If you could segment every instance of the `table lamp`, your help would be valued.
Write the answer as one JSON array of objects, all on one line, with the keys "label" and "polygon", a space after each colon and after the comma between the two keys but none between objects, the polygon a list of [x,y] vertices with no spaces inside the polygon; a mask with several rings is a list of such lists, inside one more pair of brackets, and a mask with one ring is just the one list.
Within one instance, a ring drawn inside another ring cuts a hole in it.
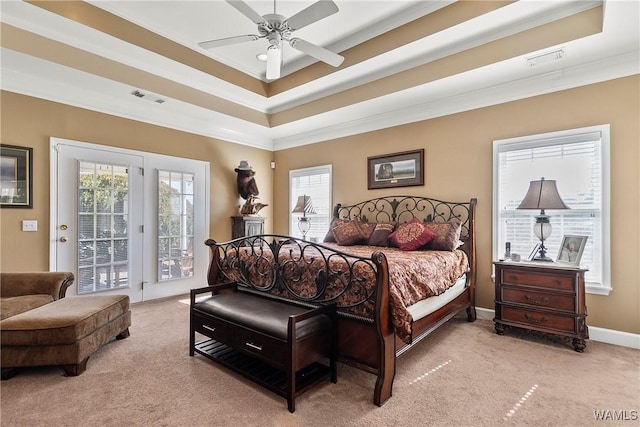
[{"label": "table lamp", "polygon": [[538,181],[531,181],[528,191],[517,209],[540,209],[540,215],[537,215],[533,230],[535,235],[540,239],[541,243],[539,248],[538,255],[533,258],[534,261],[554,261],[546,255],[546,249],[543,242],[551,235],[552,228],[549,220],[549,216],[545,214],[545,209],[569,209],[569,207],[564,203],[559,194],[557,189],[555,180],[547,180],[543,177]]},{"label": "table lamp", "polygon": [[302,234],[303,240],[306,240],[306,234],[310,228],[310,219],[305,215],[310,214],[315,214],[316,212],[312,204],[310,196],[302,195],[304,196],[299,196],[296,205],[291,213],[303,213],[298,219],[298,227]]}]

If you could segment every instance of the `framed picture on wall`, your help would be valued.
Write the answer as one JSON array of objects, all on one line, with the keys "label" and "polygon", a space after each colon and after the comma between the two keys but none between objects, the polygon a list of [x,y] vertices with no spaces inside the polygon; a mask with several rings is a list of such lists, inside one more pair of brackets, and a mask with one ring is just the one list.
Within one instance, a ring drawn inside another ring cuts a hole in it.
[{"label": "framed picture on wall", "polygon": [[386,188],[424,185],[424,149],[397,153],[378,156],[368,157],[368,189]]},{"label": "framed picture on wall", "polygon": [[33,148],[1,144],[0,147],[0,207],[5,208],[32,208],[32,164]]},{"label": "framed picture on wall", "polygon": [[579,266],[586,244],[588,236],[572,235],[564,235],[562,241],[556,262],[570,264],[577,266]]}]

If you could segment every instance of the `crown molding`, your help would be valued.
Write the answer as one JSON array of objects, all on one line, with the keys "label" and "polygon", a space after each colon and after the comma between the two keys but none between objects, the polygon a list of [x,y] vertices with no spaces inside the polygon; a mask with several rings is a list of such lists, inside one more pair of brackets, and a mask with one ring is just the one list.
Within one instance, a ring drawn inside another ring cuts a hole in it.
[{"label": "crown molding", "polygon": [[[350,106],[312,118],[320,122],[314,127],[310,119],[303,125],[314,130],[296,133],[292,132],[289,136],[274,137],[274,151],[301,146],[425,120],[545,94],[638,74],[640,69],[640,55],[637,49],[614,56],[567,68],[560,69],[533,76],[528,76],[498,84],[487,81],[481,87],[471,88],[464,82],[471,80],[477,83],[478,76],[471,78],[472,71],[447,78],[414,90],[412,99],[428,99],[429,101],[409,104],[399,98],[403,95],[398,93],[378,98],[369,102],[382,106],[397,105],[394,110],[379,108],[383,113],[367,115],[349,120],[341,120],[341,117],[355,116],[355,106]],[[483,75],[496,75],[498,64],[484,67]]]}]

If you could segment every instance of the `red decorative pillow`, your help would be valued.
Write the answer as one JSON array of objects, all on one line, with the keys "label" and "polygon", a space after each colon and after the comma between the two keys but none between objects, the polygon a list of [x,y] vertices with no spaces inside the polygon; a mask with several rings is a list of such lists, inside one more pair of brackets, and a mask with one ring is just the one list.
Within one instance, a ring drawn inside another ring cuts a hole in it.
[{"label": "red decorative pillow", "polygon": [[389,241],[388,236],[393,232],[395,227],[395,223],[376,223],[373,231],[370,235],[368,239],[367,244],[371,246],[380,246],[385,247],[389,246]]},{"label": "red decorative pillow", "polygon": [[341,222],[336,224],[336,226],[332,228],[333,235],[337,243],[342,246],[347,246],[359,243],[367,239],[368,235],[363,230],[358,220],[353,220],[351,221]]},{"label": "red decorative pillow", "polygon": [[390,243],[404,251],[409,251],[416,250],[427,244],[434,238],[435,234],[427,228],[425,226],[419,219],[415,218],[411,222],[398,225],[397,229],[389,237]]},{"label": "red decorative pillow", "polygon": [[453,221],[449,222],[434,222],[424,223],[425,227],[429,229],[434,234],[434,238],[426,245],[426,249],[434,250],[451,251],[455,250],[457,248],[461,230],[461,223],[457,221]]}]

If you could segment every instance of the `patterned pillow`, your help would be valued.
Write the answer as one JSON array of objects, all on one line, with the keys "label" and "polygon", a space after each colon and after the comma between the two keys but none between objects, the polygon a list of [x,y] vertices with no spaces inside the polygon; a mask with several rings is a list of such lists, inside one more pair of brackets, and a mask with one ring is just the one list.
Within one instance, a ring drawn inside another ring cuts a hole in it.
[{"label": "patterned pillow", "polygon": [[369,239],[375,228],[377,224],[376,223],[364,222],[359,222],[359,224],[361,228],[366,236],[366,239]]},{"label": "patterned pillow", "polygon": [[388,236],[394,231],[395,227],[395,223],[375,223],[375,227],[368,239],[367,244],[371,246],[380,246],[385,247],[389,246],[389,241]]},{"label": "patterned pillow", "polygon": [[352,221],[339,222],[332,229],[333,234],[337,243],[342,246],[347,246],[362,242],[367,239],[368,235],[363,230],[358,220],[350,220]]},{"label": "patterned pillow", "polygon": [[417,250],[431,241],[436,235],[431,231],[418,219],[414,218],[411,222],[398,225],[397,229],[389,237],[389,239],[393,245],[404,251],[408,251]]},{"label": "patterned pillow", "polygon": [[329,229],[329,230],[325,236],[323,242],[329,243],[330,242],[336,242],[336,240],[332,229],[338,224],[344,222],[348,222],[348,220],[344,219],[340,219],[334,218],[331,223]]},{"label": "patterned pillow", "polygon": [[455,250],[458,246],[461,229],[461,223],[457,221],[445,222],[447,223],[437,222],[433,222],[425,223],[424,226],[434,233],[434,238],[426,245],[426,249],[434,250],[451,251]]}]

